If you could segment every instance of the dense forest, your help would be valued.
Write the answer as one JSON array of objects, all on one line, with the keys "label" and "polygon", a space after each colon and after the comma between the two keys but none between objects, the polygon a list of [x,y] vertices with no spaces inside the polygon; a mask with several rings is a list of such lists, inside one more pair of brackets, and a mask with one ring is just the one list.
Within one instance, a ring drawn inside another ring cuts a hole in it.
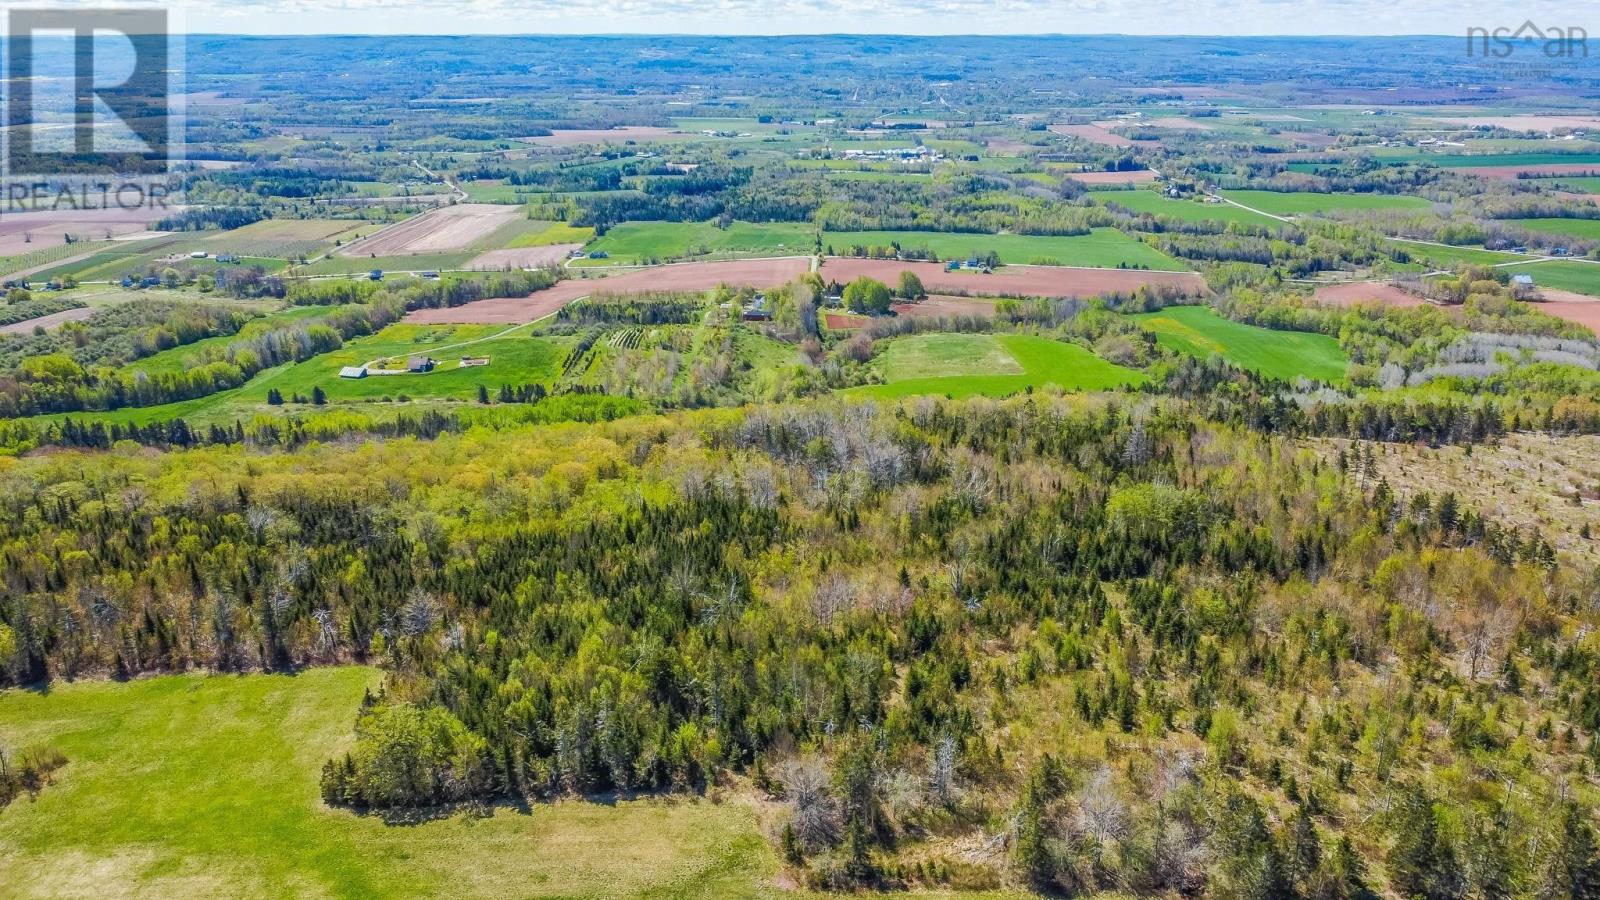
[{"label": "dense forest", "polygon": [[[1600,652],[1592,641],[1600,584],[1558,562],[1539,533],[1507,528],[1453,495],[1430,496],[1372,477],[1371,446],[1357,442],[1334,457],[1194,414],[1180,401],[1105,402],[1038,395],[1002,402],[917,400],[895,410],[836,402],[343,445],[264,454],[237,447],[83,457],[72,450],[5,462],[0,649],[8,682],[209,668],[268,670],[355,660],[384,663],[391,676],[360,713],[355,747],[323,768],[326,800],[378,811],[569,794],[697,790],[735,778],[782,801],[787,811],[773,840],[813,886],[995,885],[1017,876],[1044,890],[1210,891],[1224,896],[1595,896],[1600,866],[1590,823],[1600,751]],[[944,839],[965,834],[994,840],[983,864],[949,854]]]}]

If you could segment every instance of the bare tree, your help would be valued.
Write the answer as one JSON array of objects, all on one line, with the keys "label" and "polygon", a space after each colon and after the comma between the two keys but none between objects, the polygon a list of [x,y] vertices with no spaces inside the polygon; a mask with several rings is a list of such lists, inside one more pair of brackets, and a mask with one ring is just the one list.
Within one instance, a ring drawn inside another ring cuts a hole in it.
[{"label": "bare tree", "polygon": [[841,813],[837,802],[830,790],[830,775],[824,761],[815,755],[785,762],[778,773],[784,785],[786,798],[791,812],[791,822],[797,839],[809,853],[834,846],[838,842],[841,828]]}]

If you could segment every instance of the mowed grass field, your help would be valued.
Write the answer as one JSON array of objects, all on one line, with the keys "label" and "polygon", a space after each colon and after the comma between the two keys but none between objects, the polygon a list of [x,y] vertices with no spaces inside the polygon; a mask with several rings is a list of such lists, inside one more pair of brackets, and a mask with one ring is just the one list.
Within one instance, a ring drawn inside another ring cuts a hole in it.
[{"label": "mowed grass field", "polygon": [[[345,403],[380,404],[367,410],[386,410],[383,401],[474,402],[479,384],[496,393],[502,384],[554,383],[569,340],[563,337],[532,336],[526,327],[507,333],[507,325],[415,325],[402,323],[390,326],[377,334],[349,340],[338,350],[296,363],[290,363],[264,370],[243,385],[203,397],[155,406],[125,407],[114,411],[42,415],[38,421],[77,420],[124,424],[146,424],[183,418],[192,425],[229,424],[267,413],[305,413],[319,408],[291,402],[296,395],[309,399],[315,386],[324,389],[331,410]],[[388,357],[401,357],[413,354],[433,356],[440,364],[429,374],[371,375],[361,379],[340,378],[339,369]],[[196,358],[196,343],[144,359],[135,366],[146,370],[171,369]],[[489,356],[488,366],[459,368],[463,356]],[[274,408],[265,402],[268,389],[278,389],[287,403]],[[236,337],[207,339],[223,348]]]},{"label": "mowed grass field", "polygon": [[1228,199],[1252,208],[1276,215],[1301,215],[1346,210],[1397,209],[1426,209],[1432,205],[1430,201],[1417,197],[1363,193],[1343,194],[1308,192],[1288,192],[1253,190],[1231,190],[1221,192]]},{"label": "mowed grass field", "polygon": [[1101,227],[1086,235],[1056,236],[898,231],[829,232],[824,235],[824,244],[845,255],[852,246],[885,247],[896,244],[903,249],[926,249],[944,260],[963,259],[994,250],[1006,264],[1036,264],[1114,268],[1123,266],[1163,271],[1188,271],[1182,263],[1114,228]]},{"label": "mowed grass field", "polygon": [[1600,297],[1600,264],[1576,261],[1546,261],[1512,267],[1507,270],[1512,273],[1533,275],[1537,286],[1565,290]]},{"label": "mowed grass field", "polygon": [[619,223],[589,245],[588,250],[607,252],[609,259],[595,260],[592,264],[636,264],[649,260],[665,260],[716,254],[809,255],[815,250],[815,227],[805,223],[752,223],[735,221],[725,230],[715,223],[637,222]]},{"label": "mowed grass field", "polygon": [[1441,269],[1458,265],[1493,265],[1531,258],[1527,256],[1501,251],[1491,251],[1479,247],[1447,246],[1402,240],[1392,238],[1392,242],[1415,259],[1423,260]]},{"label": "mowed grass field", "polygon": [[1540,233],[1564,236],[1590,240],[1600,240],[1600,219],[1555,218],[1530,218],[1505,220],[1510,224],[1519,226]]},{"label": "mowed grass field", "polygon": [[1271,377],[1288,380],[1300,376],[1335,383],[1344,379],[1348,358],[1333,337],[1314,333],[1268,329],[1228,320],[1206,306],[1181,306],[1133,316],[1140,325],[1154,332],[1161,346],[1202,358],[1216,355],[1237,366]]},{"label": "mowed grass field", "polygon": [[948,334],[938,333],[892,339],[873,363],[885,377],[886,383],[847,389],[847,395],[890,399],[930,394],[963,397],[979,395],[1000,397],[1053,384],[1067,390],[1107,390],[1143,382],[1146,376],[1139,371],[1112,364],[1079,346],[1030,335]]},{"label": "mowed grass field", "polygon": [[381,678],[372,668],[311,669],[295,675],[181,675],[132,681],[56,684],[48,691],[0,692],[0,744],[13,748],[44,744],[57,748],[70,760],[36,800],[20,799],[0,812],[0,893],[8,897],[617,897],[770,896],[778,862],[759,828],[756,810],[748,801],[677,798],[538,804],[525,811],[499,807],[485,818],[461,814],[409,826],[323,806],[317,786],[322,761],[349,746],[362,693]]},{"label": "mowed grass field", "polygon": [[1147,189],[1126,191],[1104,191],[1093,195],[1100,205],[1115,204],[1136,213],[1171,217],[1186,221],[1211,221],[1234,222],[1244,225],[1269,228],[1281,228],[1284,224],[1267,216],[1224,203],[1209,203],[1195,200],[1167,198]]}]

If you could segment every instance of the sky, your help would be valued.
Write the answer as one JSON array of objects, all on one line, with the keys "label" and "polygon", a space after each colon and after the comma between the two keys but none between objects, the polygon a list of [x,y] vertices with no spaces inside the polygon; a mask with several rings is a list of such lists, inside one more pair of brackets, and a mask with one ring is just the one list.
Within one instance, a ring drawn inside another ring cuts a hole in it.
[{"label": "sky", "polygon": [[[182,0],[174,6],[186,32],[203,33],[294,34],[539,34],[543,33],[788,34],[847,33],[950,34],[1191,34],[1209,35],[1424,34],[1464,35],[1469,27],[1515,27],[1528,18],[1542,26],[1581,27],[1600,38],[1600,3],[1548,0],[1508,4],[1501,0],[1061,0],[655,0],[605,0],[598,4],[556,0],[427,0],[415,3],[374,0],[213,0],[199,4]],[[29,6],[150,6],[149,0],[45,0]]]}]

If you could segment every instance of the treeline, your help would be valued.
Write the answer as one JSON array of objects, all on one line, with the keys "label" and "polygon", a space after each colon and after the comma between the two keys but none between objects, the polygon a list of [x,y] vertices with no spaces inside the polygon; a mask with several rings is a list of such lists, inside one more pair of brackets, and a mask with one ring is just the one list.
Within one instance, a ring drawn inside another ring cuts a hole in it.
[{"label": "treeline", "polygon": [[575,386],[542,393],[525,386],[517,388],[510,407],[471,408],[444,412],[430,409],[421,413],[399,412],[393,415],[325,409],[304,415],[261,416],[227,425],[194,426],[181,417],[144,424],[65,418],[59,422],[38,423],[0,420],[0,449],[14,455],[40,448],[64,448],[108,450],[123,442],[164,449],[240,445],[256,448],[296,449],[308,443],[362,435],[380,438],[410,438],[431,439],[477,427],[508,429],[527,425],[569,422],[604,422],[641,414],[649,408],[640,400],[609,395],[595,387]]},{"label": "treeline", "polygon": [[687,324],[698,322],[703,315],[707,303],[702,296],[667,292],[620,295],[597,295],[562,307],[555,316],[558,323],[583,326],[617,324],[651,325],[672,324]]},{"label": "treeline", "polygon": [[522,296],[552,286],[560,275],[553,269],[543,268],[529,271],[521,270],[470,277],[453,276],[435,280],[419,280],[412,282],[377,282],[348,279],[304,280],[292,283],[285,296],[291,304],[302,306],[343,305],[375,302],[381,298],[394,298],[407,310],[460,306],[481,299]]},{"label": "treeline", "polygon": [[267,213],[258,206],[217,205],[186,209],[179,213],[158,220],[154,226],[157,231],[195,231],[213,229],[229,230],[242,227],[267,218]]}]

